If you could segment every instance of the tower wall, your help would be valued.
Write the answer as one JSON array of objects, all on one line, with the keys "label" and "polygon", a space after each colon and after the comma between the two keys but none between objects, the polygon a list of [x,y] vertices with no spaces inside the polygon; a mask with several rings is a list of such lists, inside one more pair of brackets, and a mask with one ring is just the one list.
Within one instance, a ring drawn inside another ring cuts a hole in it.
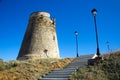
[{"label": "tower wall", "polygon": [[56,33],[56,29],[54,24],[54,20],[51,20],[50,18],[50,14],[46,12],[34,12],[36,13],[32,13],[30,17],[28,26],[23,40],[20,51],[19,50],[19,54],[17,58],[17,59],[21,60],[19,59],[34,59],[49,58],[59,58],[59,51],[58,46]]}]

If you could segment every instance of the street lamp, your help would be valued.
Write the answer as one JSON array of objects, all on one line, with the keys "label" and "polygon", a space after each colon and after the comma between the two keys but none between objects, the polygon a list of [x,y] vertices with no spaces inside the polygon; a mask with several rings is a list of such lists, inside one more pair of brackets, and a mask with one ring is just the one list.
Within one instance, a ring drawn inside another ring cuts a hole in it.
[{"label": "street lamp", "polygon": [[108,54],[110,51],[109,42],[107,40],[106,44],[108,49]]},{"label": "street lamp", "polygon": [[97,53],[96,53],[99,58],[100,55],[99,46],[98,39],[98,35],[96,22],[96,18],[97,10],[96,9],[92,9],[91,11],[94,17],[95,29],[96,35],[96,39],[97,49]]},{"label": "street lamp", "polygon": [[78,33],[79,32],[75,31],[76,39],[76,57],[79,57],[78,52],[78,40],[77,35],[78,37]]}]

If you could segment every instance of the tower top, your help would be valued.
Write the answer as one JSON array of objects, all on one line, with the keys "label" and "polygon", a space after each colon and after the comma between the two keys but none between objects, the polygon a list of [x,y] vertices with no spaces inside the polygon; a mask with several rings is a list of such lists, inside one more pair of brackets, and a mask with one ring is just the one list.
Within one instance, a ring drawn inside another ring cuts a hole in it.
[{"label": "tower top", "polygon": [[49,17],[50,17],[50,14],[47,12],[34,12],[29,16],[31,17],[36,16]]}]

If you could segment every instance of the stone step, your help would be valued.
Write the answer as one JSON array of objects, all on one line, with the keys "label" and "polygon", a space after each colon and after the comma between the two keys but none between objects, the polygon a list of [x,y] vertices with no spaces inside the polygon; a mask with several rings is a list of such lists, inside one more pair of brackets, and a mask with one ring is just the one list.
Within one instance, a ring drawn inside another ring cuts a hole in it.
[{"label": "stone step", "polygon": [[74,72],[76,70],[63,70],[65,71],[61,70],[63,71],[52,71],[51,73],[55,72],[59,73],[63,73]]},{"label": "stone step", "polygon": [[66,67],[65,69],[71,70],[75,70],[76,69],[75,66],[73,67]]},{"label": "stone step", "polygon": [[59,74],[54,75],[51,74],[47,75],[43,78],[68,78],[72,75],[70,74],[66,74],[68,75],[63,74],[57,75]]},{"label": "stone step", "polygon": [[67,73],[65,74],[73,72],[75,71],[53,71],[55,72],[51,72],[48,74],[57,73]]},{"label": "stone step", "polygon": [[68,80],[68,78],[43,78],[41,79],[37,79],[40,80]]},{"label": "stone step", "polygon": [[82,64],[76,64],[67,66],[68,68],[75,67],[76,68],[81,66],[81,67],[86,65],[88,64],[84,64],[80,63]]},{"label": "stone step", "polygon": [[67,70],[75,70],[77,68],[71,67],[66,67],[66,68],[59,70],[53,70],[51,71],[56,71]]},{"label": "stone step", "polygon": [[75,72],[64,72],[66,73],[61,72],[57,73],[59,72],[53,72],[48,74],[53,75],[69,75],[73,73]]},{"label": "stone step", "polygon": [[71,64],[68,66],[77,66],[82,65],[86,65],[88,63],[84,64],[86,63],[82,63],[80,64]]}]

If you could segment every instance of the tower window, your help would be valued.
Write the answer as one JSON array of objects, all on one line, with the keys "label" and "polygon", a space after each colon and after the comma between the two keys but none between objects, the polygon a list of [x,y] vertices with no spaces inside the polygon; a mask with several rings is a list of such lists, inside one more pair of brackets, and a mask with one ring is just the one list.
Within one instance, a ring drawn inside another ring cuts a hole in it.
[{"label": "tower window", "polygon": [[53,40],[55,40],[55,36],[53,36]]}]

